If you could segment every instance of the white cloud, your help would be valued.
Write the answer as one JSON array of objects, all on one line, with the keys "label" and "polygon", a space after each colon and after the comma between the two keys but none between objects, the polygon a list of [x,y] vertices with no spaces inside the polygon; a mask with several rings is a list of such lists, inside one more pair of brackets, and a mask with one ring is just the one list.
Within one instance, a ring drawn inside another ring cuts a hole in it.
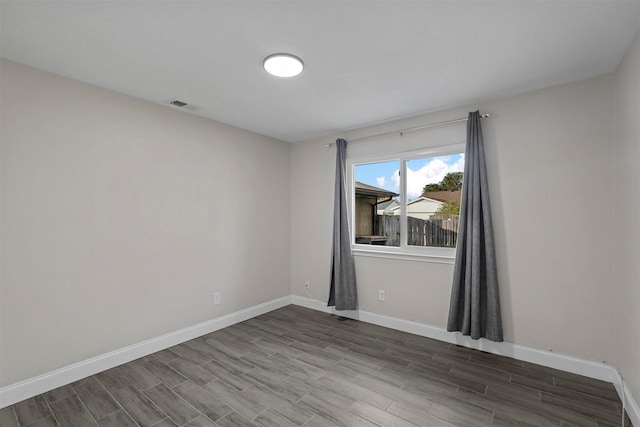
[{"label": "white cloud", "polygon": [[[407,196],[410,201],[418,197],[423,193],[423,187],[427,184],[440,182],[449,172],[460,172],[464,170],[464,155],[462,155],[458,161],[448,166],[441,158],[434,158],[424,164],[421,168],[414,170],[407,168]],[[395,188],[399,188],[400,182],[399,170],[396,170],[391,178]]]},{"label": "white cloud", "polygon": [[445,175],[449,172],[449,166],[440,159],[433,159],[418,170],[414,171],[407,167],[407,195],[409,199],[415,199],[421,195],[426,184],[440,182]]},{"label": "white cloud", "polygon": [[376,178],[377,185],[382,187],[383,186],[385,185],[386,181],[386,180],[385,176],[381,176]]},{"label": "white cloud", "polygon": [[399,190],[400,180],[399,170],[396,170],[391,177],[392,182],[394,187]]},{"label": "white cloud", "polygon": [[458,160],[458,161],[453,164],[449,166],[449,172],[463,172],[464,170],[464,165],[465,159],[464,154],[463,152]]}]

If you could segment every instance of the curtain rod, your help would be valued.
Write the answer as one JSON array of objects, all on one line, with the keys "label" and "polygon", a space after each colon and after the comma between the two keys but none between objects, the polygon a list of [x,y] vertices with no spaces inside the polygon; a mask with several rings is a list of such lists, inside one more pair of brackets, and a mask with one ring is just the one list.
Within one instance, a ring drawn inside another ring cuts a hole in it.
[{"label": "curtain rod", "polygon": [[[397,134],[402,137],[406,132],[411,132],[415,131],[443,125],[451,124],[459,122],[468,121],[468,117],[464,117],[462,118],[454,119],[452,120],[434,123],[399,130],[359,137],[348,140],[349,143],[351,143],[367,139],[373,138],[393,135]],[[483,118],[489,118],[490,114],[481,114],[480,117]],[[335,146],[335,143],[326,144],[327,147],[331,147]]]}]

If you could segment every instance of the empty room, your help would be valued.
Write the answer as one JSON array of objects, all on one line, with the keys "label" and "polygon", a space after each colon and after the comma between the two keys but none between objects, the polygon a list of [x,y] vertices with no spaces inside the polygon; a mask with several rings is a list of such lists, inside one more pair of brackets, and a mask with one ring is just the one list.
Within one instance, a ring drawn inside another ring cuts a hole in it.
[{"label": "empty room", "polygon": [[387,427],[545,426],[640,427],[640,0],[576,1],[135,1],[0,1],[0,427],[162,427],[166,426]]}]

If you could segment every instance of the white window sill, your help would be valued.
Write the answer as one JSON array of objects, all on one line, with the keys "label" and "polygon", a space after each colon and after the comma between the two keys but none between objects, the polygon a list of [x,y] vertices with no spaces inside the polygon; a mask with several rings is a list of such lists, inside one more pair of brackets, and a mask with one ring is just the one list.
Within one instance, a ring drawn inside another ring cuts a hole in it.
[{"label": "white window sill", "polygon": [[451,252],[449,253],[427,253],[387,250],[363,248],[360,244],[356,247],[352,247],[352,252],[354,256],[370,257],[402,260],[434,263],[449,264],[453,265],[455,261],[455,249],[445,252]]}]

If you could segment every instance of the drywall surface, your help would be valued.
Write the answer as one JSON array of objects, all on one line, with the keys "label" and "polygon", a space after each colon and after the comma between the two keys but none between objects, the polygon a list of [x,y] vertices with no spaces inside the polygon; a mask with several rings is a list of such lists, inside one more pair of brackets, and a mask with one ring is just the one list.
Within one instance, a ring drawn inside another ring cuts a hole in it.
[{"label": "drywall surface", "polygon": [[[290,163],[290,145],[276,140],[3,60],[0,77],[2,110],[1,137],[1,313],[0,386],[5,386],[88,358],[290,294]],[[222,304],[213,306],[213,292],[220,292]]]},{"label": "drywall surface", "polygon": [[615,315],[616,363],[637,402],[640,397],[640,225],[639,221],[640,215],[640,33],[634,41],[615,75],[615,131],[616,135],[615,156],[615,243],[614,247],[615,273],[615,286],[612,290],[615,295]]},{"label": "drywall surface", "polygon": [[[496,240],[505,340],[524,346],[557,352],[595,361],[611,361],[613,340],[612,285],[613,263],[613,129],[612,106],[613,78],[609,75],[484,103],[458,108],[296,144],[292,147],[292,294],[305,297],[304,281],[311,281],[308,297],[326,301],[328,293],[332,218],[332,200],[336,150],[325,146],[339,136],[348,139],[463,117],[477,109],[492,116],[482,120]],[[446,264],[356,256],[360,308],[369,312],[420,322],[442,328],[446,326],[453,266]],[[411,133],[371,139],[348,145],[348,158],[362,158],[396,151],[400,152],[465,142],[466,124],[460,123]],[[377,301],[380,288],[386,290],[386,302]]]}]

